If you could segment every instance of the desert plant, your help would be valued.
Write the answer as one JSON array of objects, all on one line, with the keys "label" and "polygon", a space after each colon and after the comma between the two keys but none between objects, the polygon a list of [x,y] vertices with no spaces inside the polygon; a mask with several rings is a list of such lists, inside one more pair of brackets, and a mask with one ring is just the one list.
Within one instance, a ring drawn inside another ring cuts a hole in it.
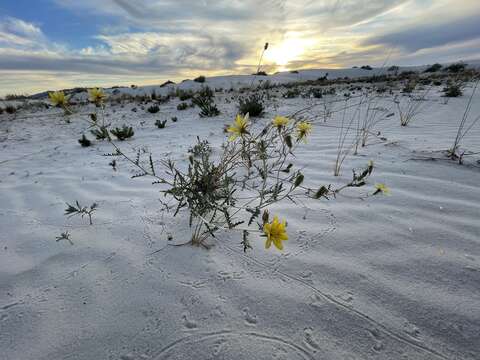
[{"label": "desert plant", "polygon": [[122,125],[124,126],[121,128],[116,127],[110,131],[113,135],[117,137],[118,140],[123,141],[128,138],[132,137],[134,135],[134,131],[133,128],[126,125]]},{"label": "desert plant", "polygon": [[205,153],[211,154],[212,150],[210,144],[207,140],[200,140],[199,136],[197,136],[197,144],[196,144],[188,149],[188,153],[189,153],[195,157],[200,157]]},{"label": "desert plant", "polygon": [[[242,233],[241,241],[244,251],[250,248],[250,233],[258,233],[266,238],[265,245],[268,249],[273,244],[279,249],[283,249],[283,241],[288,239],[286,228],[286,221],[280,221],[277,216],[270,217],[268,208],[279,201],[288,200],[295,202],[303,196],[317,199],[333,197],[342,190],[348,187],[360,187],[366,185],[366,179],[372,172],[373,164],[369,164],[367,168],[354,176],[350,183],[335,189],[331,186],[324,185],[313,188],[305,185],[305,177],[302,172],[294,167],[295,151],[310,134],[313,125],[303,120],[278,116],[270,123],[260,129],[251,125],[248,116],[238,115],[232,125],[227,128],[229,135],[228,141],[223,144],[221,153],[213,158],[206,143],[197,138],[199,146],[189,158],[187,170],[182,166],[177,166],[173,160],[166,159],[155,162],[150,153],[145,161],[140,150],[135,159],[130,158],[114,143],[115,152],[106,155],[123,157],[140,171],[132,177],[150,176],[160,188],[163,194],[175,201],[174,207],[165,202],[166,209],[174,210],[174,217],[183,209],[187,210],[192,236],[188,244],[208,247],[207,239],[221,230],[236,230]],[[156,168],[159,163],[163,167],[160,173]]]},{"label": "desert plant", "polygon": [[155,125],[160,129],[162,129],[166,127],[167,120],[163,120],[163,121],[160,120],[156,120]]},{"label": "desert plant", "polygon": [[69,101],[69,97],[65,95],[63,91],[56,91],[48,93],[49,98],[51,102],[54,107],[58,107],[63,109],[65,115],[69,115],[73,114],[72,110],[70,108]]},{"label": "desert plant", "polygon": [[177,110],[182,111],[182,110],[186,110],[189,106],[187,103],[183,102],[177,105]]},{"label": "desert plant", "polygon": [[362,68],[360,69],[367,70],[373,70],[373,68],[369,65],[365,65],[360,67]]},{"label": "desert plant", "polygon": [[449,157],[452,159],[458,159],[461,164],[464,153],[460,155],[458,151],[462,140],[465,136],[473,127],[480,119],[480,115],[475,118],[469,122],[469,117],[471,109],[473,98],[476,92],[480,80],[476,80],[474,87],[468,101],[464,112],[459,124],[454,142],[452,147],[448,151]]},{"label": "desert plant", "polygon": [[465,70],[467,66],[467,64],[463,63],[459,62],[461,63],[455,63],[450,65],[445,68],[445,70],[451,73],[457,73],[461,72]]},{"label": "desert plant", "polygon": [[175,116],[173,117],[171,117],[171,121],[173,122],[177,122],[178,120],[179,119]]},{"label": "desert plant", "polygon": [[160,110],[159,106],[157,105],[152,105],[146,109],[150,113],[155,114],[153,113],[158,113]]},{"label": "desert plant", "polygon": [[459,84],[457,83],[453,83],[455,84],[450,84],[445,87],[442,91],[443,91],[445,97],[458,97],[463,95],[462,86]]},{"label": "desert plant", "polygon": [[239,103],[238,107],[239,109],[239,113],[244,114],[242,115],[248,114],[252,117],[262,116],[265,108],[264,107],[263,97],[260,93],[256,93],[246,97],[239,97]]},{"label": "desert plant", "polygon": [[90,225],[92,225],[92,215],[94,211],[98,208],[98,204],[94,203],[89,207],[84,207],[80,205],[78,201],[74,201],[76,206],[66,203],[67,207],[65,210],[65,215],[69,217],[76,216],[74,215],[79,215],[83,218],[84,216],[88,216]]},{"label": "desert plant", "polygon": [[202,117],[212,117],[216,116],[220,114],[220,112],[214,102],[214,93],[209,87],[205,87],[196,94],[192,99],[192,103],[199,107],[201,111],[199,115]]},{"label": "desert plant", "polygon": [[441,68],[442,70],[442,65],[438,63],[435,63],[427,68],[424,72],[427,73],[433,73],[439,71]]},{"label": "desert plant", "polygon": [[397,106],[398,111],[400,119],[401,126],[406,126],[412,121],[421,113],[426,102],[426,97],[430,89],[431,88],[427,88],[419,92],[415,95],[410,95],[402,99],[398,97],[394,97],[394,102]]},{"label": "desert plant", "polygon": [[91,146],[91,141],[83,134],[81,138],[81,139],[78,140],[78,141],[82,147],[87,147]]},{"label": "desert plant", "polygon": [[283,95],[284,98],[295,98],[300,96],[301,94],[301,92],[299,88],[295,87],[291,89],[288,89]]},{"label": "desert plant", "polygon": [[195,78],[194,77],[194,81],[200,83],[204,83],[206,81],[206,77],[202,75],[200,76],[199,76]]},{"label": "desert plant", "polygon": [[8,114],[15,114],[17,110],[17,108],[15,106],[11,105],[7,105],[5,108],[5,112]]},{"label": "desert plant", "polygon": [[95,136],[97,140],[102,140],[109,139],[110,137],[108,130],[106,126],[99,126],[99,127],[94,129],[90,131],[92,135],[94,135]]}]

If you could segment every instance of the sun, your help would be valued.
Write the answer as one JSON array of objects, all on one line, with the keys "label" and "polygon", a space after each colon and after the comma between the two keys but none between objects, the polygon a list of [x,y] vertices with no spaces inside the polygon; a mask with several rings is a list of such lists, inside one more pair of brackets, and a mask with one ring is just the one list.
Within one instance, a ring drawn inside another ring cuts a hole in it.
[{"label": "sun", "polygon": [[284,40],[277,45],[275,43],[271,44],[271,45],[265,54],[265,59],[270,62],[272,62],[276,65],[282,68],[286,68],[288,65],[290,63],[297,60],[302,60],[302,56],[306,53],[308,49],[312,44],[312,40],[302,39],[293,35],[289,36],[286,36]]}]

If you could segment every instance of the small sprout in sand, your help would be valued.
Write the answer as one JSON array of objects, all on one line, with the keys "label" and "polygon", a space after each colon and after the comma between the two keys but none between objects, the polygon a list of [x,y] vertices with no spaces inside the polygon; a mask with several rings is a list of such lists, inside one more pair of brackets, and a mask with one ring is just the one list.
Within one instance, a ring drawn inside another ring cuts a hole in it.
[{"label": "small sprout in sand", "polygon": [[155,125],[160,129],[162,129],[166,127],[167,120],[163,120],[163,121],[160,120],[156,120]]},{"label": "small sprout in sand", "polygon": [[70,239],[70,235],[71,235],[68,231],[64,231],[66,232],[62,232],[59,236],[56,237],[56,241],[58,242],[64,240],[68,241],[71,245],[73,245],[73,241]]},{"label": "small sprout in sand", "polygon": [[101,106],[106,98],[107,97],[103,90],[99,88],[93,88],[89,90],[88,89],[89,99],[89,100],[97,106]]},{"label": "small sprout in sand", "polygon": [[376,189],[373,195],[376,195],[381,193],[385,195],[389,195],[390,194],[390,190],[385,184],[381,183],[377,183],[376,185],[375,183],[375,189]]},{"label": "small sprout in sand", "polygon": [[237,139],[239,136],[243,138],[243,135],[248,134],[249,116],[248,112],[245,116],[238,114],[233,124],[227,128],[227,132],[233,134],[229,137],[229,141],[233,141]]},{"label": "small sprout in sand", "polygon": [[81,139],[78,140],[78,141],[82,147],[89,147],[91,145],[91,141],[83,134]]},{"label": "small sprout in sand", "polygon": [[281,224],[277,216],[274,216],[273,221],[269,223],[268,222],[264,224],[263,231],[267,238],[265,245],[265,249],[269,249],[272,243],[273,243],[278,250],[283,250],[283,246],[282,241],[288,240],[288,235],[286,231],[286,227],[287,225],[284,219]]},{"label": "small sprout in sand", "polygon": [[306,141],[306,137],[310,134],[312,130],[312,125],[308,122],[306,121],[302,121],[298,123],[297,128],[297,139]]},{"label": "small sprout in sand", "polygon": [[111,133],[119,139],[117,140],[123,141],[128,138],[132,137],[134,134],[133,128],[126,125],[123,125],[122,129],[117,127],[111,130]]},{"label": "small sprout in sand", "polygon": [[97,209],[98,205],[94,203],[89,207],[83,207],[78,203],[80,202],[76,201],[76,206],[71,205],[67,203],[66,202],[67,207],[65,210],[65,214],[63,215],[66,215],[70,217],[76,215],[81,215],[81,217],[88,216],[90,225],[92,225],[92,213]]},{"label": "small sprout in sand", "polygon": [[279,131],[283,128],[288,125],[289,121],[290,120],[286,117],[282,116],[275,116],[275,117],[272,122],[272,123]]}]

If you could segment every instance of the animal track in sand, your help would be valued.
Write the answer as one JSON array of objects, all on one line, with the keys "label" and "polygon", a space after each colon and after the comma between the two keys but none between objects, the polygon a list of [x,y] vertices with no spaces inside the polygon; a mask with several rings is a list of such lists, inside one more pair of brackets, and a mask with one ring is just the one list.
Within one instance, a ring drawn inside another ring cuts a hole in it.
[{"label": "animal track in sand", "polygon": [[201,359],[215,359],[258,360],[277,359],[300,360],[314,360],[313,356],[308,350],[292,341],[281,337],[264,334],[251,331],[237,331],[225,330],[216,332],[194,334],[176,340],[154,353],[153,360],[157,360],[172,359],[170,360],[192,358],[191,355],[195,354],[194,358]]},{"label": "animal track in sand", "polygon": [[183,323],[184,327],[190,330],[192,330],[197,328],[197,323],[191,320],[190,320],[187,313],[184,313],[182,316]]},{"label": "animal track in sand", "polygon": [[251,325],[255,326],[257,323],[257,316],[251,314],[249,308],[247,307],[243,309],[244,316],[245,322],[246,320],[247,325]]}]

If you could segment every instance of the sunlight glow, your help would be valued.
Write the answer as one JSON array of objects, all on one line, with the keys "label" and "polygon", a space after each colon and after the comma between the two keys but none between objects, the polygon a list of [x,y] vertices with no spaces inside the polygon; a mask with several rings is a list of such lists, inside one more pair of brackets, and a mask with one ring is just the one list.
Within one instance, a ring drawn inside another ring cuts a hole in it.
[{"label": "sunlight glow", "polygon": [[314,43],[313,39],[304,39],[300,38],[297,34],[293,33],[294,34],[287,34],[283,40],[283,41],[278,44],[273,43],[266,53],[265,58],[267,62],[271,62],[278,66],[283,67],[287,67],[288,64],[293,61],[301,60],[302,57]]}]

